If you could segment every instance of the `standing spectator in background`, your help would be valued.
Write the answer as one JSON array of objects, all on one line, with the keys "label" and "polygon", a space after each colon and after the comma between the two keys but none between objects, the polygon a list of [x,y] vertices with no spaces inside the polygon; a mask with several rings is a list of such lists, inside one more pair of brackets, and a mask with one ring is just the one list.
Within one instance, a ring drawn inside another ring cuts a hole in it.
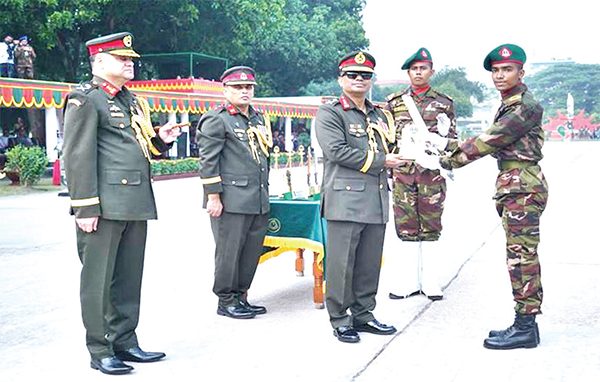
[{"label": "standing spectator in background", "polygon": [[28,130],[26,126],[22,117],[18,117],[16,122],[14,126],[14,129],[16,136],[15,144],[18,145],[19,144],[24,146],[29,147],[33,146],[33,143],[28,134]]},{"label": "standing spectator in background", "polygon": [[15,77],[14,68],[14,52],[15,46],[11,35],[6,35],[4,39],[3,43],[0,43],[0,77]]},{"label": "standing spectator in background", "polygon": [[33,64],[36,54],[34,48],[29,44],[29,40],[28,36],[23,36],[19,38],[19,42],[14,52],[14,56],[16,63],[16,68],[19,79],[20,78],[34,79],[34,69]]}]

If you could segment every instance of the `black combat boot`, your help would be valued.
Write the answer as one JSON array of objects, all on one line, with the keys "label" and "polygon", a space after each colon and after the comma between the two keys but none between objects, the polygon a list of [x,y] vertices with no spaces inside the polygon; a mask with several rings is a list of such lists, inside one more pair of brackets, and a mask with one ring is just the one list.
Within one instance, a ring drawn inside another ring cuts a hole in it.
[{"label": "black combat boot", "polygon": [[505,349],[528,348],[533,348],[537,347],[539,334],[536,334],[536,330],[535,315],[525,315],[517,313],[513,325],[503,331],[498,331],[499,335],[494,337],[490,337],[484,340],[484,347],[490,349]]},{"label": "black combat boot", "polygon": [[[496,337],[504,335],[510,328],[509,326],[509,328],[502,330],[491,330],[489,333],[488,337]],[[535,327],[536,341],[538,345],[540,343],[540,339],[539,330],[537,322],[536,322],[534,326]]]}]

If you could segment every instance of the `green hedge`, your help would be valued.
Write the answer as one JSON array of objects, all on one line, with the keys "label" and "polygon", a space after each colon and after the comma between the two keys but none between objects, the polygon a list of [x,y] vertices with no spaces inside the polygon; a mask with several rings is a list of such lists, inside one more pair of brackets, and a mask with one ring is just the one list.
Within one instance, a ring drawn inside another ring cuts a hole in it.
[{"label": "green hedge", "polygon": [[38,146],[27,147],[22,145],[17,145],[6,152],[7,161],[4,170],[17,173],[19,176],[20,183],[27,187],[30,187],[39,181],[46,170],[48,164],[48,160],[44,149]]},{"label": "green hedge", "polygon": [[151,171],[153,175],[168,175],[186,173],[190,173],[199,172],[199,159],[194,157],[193,158],[189,158],[169,160],[151,160]]}]

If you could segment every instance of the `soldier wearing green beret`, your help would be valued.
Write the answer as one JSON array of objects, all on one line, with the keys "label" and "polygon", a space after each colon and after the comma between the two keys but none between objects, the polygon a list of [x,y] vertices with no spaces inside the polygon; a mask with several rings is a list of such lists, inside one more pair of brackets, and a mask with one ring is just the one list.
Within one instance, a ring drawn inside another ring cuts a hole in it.
[{"label": "soldier wearing green beret", "polygon": [[540,340],[536,316],[540,314],[543,294],[537,248],[540,240],[539,223],[548,199],[548,184],[538,163],[543,158],[542,151],[544,132],[542,125],[543,109],[521,81],[525,73],[522,66],[526,61],[526,54],[521,47],[511,44],[503,44],[492,50],[484,59],[484,68],[492,73],[492,79],[502,98],[502,102],[491,127],[481,135],[461,142],[431,134],[428,138],[435,147],[449,149],[451,153],[438,159],[430,157],[429,167],[441,166],[448,169],[461,167],[489,154],[497,159],[499,171],[494,198],[506,235],[506,254],[516,313],[513,325],[504,330],[492,330],[484,341],[484,347],[493,349],[535,348]]},{"label": "soldier wearing green beret", "polygon": [[126,32],[97,38],[86,43],[90,56],[93,79],[78,86],[67,96],[64,125],[65,134],[64,151],[67,181],[71,203],[71,213],[75,215],[78,252],[82,265],[80,295],[83,321],[86,331],[86,344],[91,356],[91,367],[107,374],[125,374],[134,369],[122,361],[151,362],[164,358],[165,354],[160,352],[146,352],[140,349],[135,331],[139,318],[141,283],[147,231],[147,220],[158,218],[150,177],[150,155],[165,152],[180,133],[176,125],[166,124],[156,133],[151,124],[147,102],[131,93],[124,85],[135,76],[132,58],[141,57],[132,48],[133,36]]},{"label": "soldier wearing green beret", "polygon": [[248,319],[267,312],[265,307],[250,304],[247,299],[247,293],[254,278],[267,229],[270,208],[268,187],[269,165],[269,152],[273,144],[269,118],[251,106],[256,84],[254,69],[244,66],[236,66],[225,71],[220,78],[224,86],[225,104],[205,114],[198,123],[198,139],[200,159],[200,175],[204,190],[204,206],[209,214],[215,243],[215,275],[213,291],[218,297],[217,315],[239,319]]},{"label": "soldier wearing green beret", "polygon": [[343,93],[339,98],[321,106],[316,115],[316,135],[324,155],[323,187],[321,205],[322,213],[328,223],[326,258],[326,277],[327,283],[326,304],[334,334],[341,342],[359,342],[359,331],[383,335],[393,334],[397,330],[392,326],[381,324],[373,315],[378,287],[385,229],[388,219],[389,201],[386,168],[397,166],[400,160],[399,155],[390,153],[390,148],[395,139],[393,119],[390,113],[366,100],[366,96],[371,88],[375,64],[374,57],[365,52],[354,52],[344,57],[338,65],[339,73],[338,81]]},{"label": "soldier wearing green beret", "polygon": [[415,161],[414,150],[419,148],[414,142],[421,131],[434,133],[443,137],[456,138],[455,115],[454,105],[451,98],[431,88],[430,80],[434,73],[432,57],[427,48],[420,48],[403,63],[402,69],[407,71],[411,84],[406,90],[391,94],[386,98],[389,110],[393,113],[396,126],[397,146],[404,159],[401,166],[393,170],[393,208],[397,235],[402,240],[407,251],[401,254],[403,266],[399,271],[398,289],[388,295],[393,299],[401,299],[423,293],[431,300],[438,300],[443,298],[439,280],[439,256],[441,251],[434,246],[441,235],[442,225],[441,221],[446,193],[446,182],[439,170],[423,168]]}]

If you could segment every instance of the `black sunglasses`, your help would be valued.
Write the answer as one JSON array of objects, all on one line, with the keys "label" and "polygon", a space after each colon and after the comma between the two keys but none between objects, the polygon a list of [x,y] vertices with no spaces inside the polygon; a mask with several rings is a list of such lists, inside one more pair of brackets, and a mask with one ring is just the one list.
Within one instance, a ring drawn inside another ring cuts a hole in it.
[{"label": "black sunglasses", "polygon": [[359,76],[361,76],[364,80],[368,80],[372,79],[373,75],[373,73],[367,72],[345,72],[341,75],[343,76],[347,76],[350,79],[354,80],[355,79]]}]

